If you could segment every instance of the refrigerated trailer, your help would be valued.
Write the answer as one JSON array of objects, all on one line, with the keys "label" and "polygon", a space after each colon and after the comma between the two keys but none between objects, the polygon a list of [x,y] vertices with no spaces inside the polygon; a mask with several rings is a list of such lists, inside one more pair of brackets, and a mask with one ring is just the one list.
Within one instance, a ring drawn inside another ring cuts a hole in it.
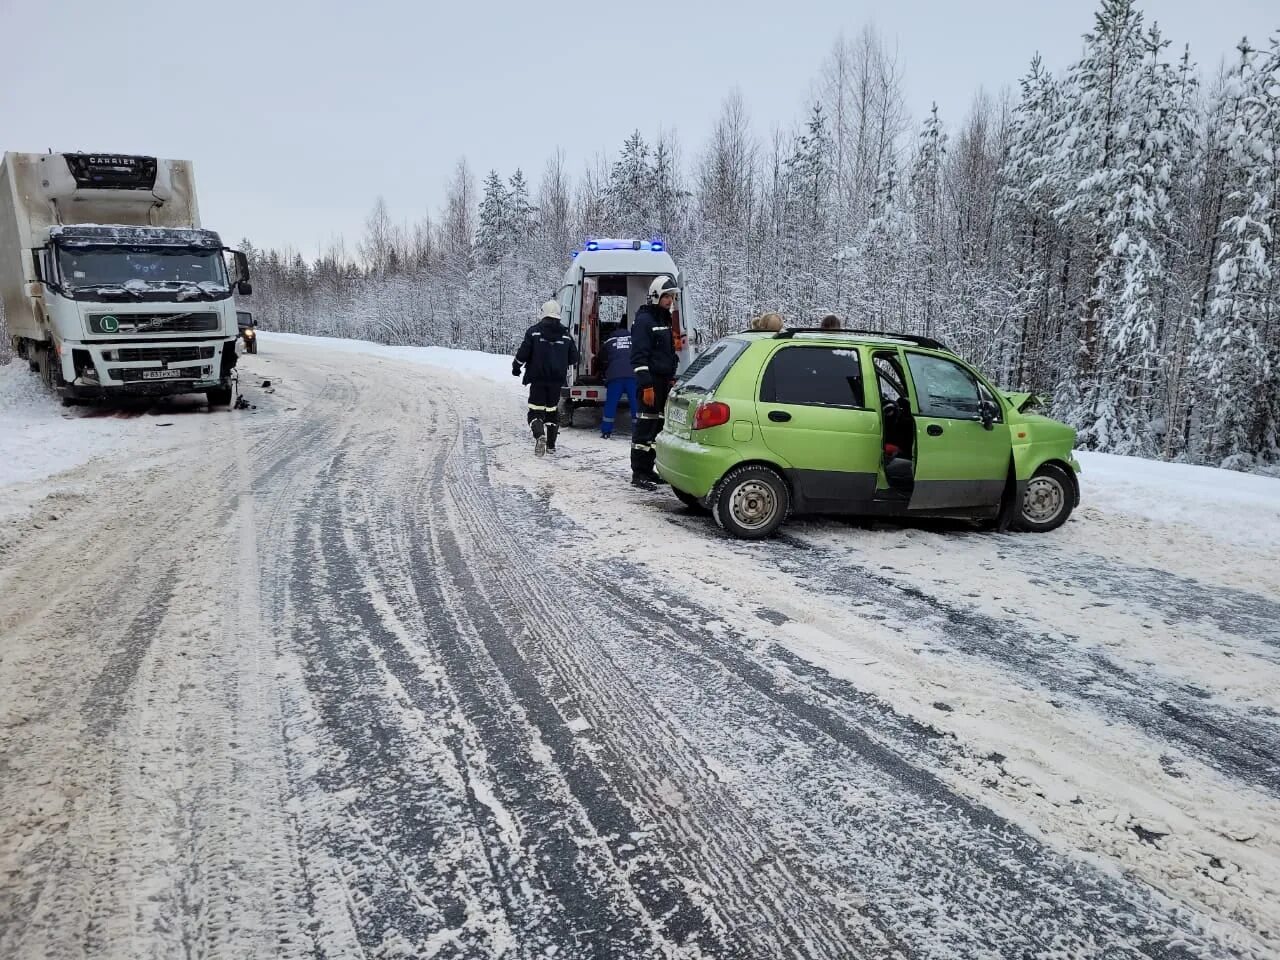
[{"label": "refrigerated trailer", "polygon": [[[577,408],[603,405],[605,394],[603,370],[598,369],[596,359],[601,343],[603,325],[625,321],[629,327],[639,307],[646,302],[650,284],[658,276],[671,276],[683,287],[686,280],[660,240],[614,239],[590,239],[574,254],[557,295],[561,308],[562,321],[579,346],[579,364],[569,372],[569,382],[562,392],[560,420],[569,425]],[[687,366],[701,345],[701,332],[687,309],[688,298],[682,295],[673,313],[673,331],[680,358],[680,370]]]},{"label": "refrigerated trailer", "polygon": [[136,155],[67,153],[30,154],[10,152],[0,165],[0,295],[3,299],[7,332],[14,348],[63,400],[203,392],[212,406],[230,404],[238,331],[232,293],[250,294],[247,258],[224,247],[218,233],[201,227],[191,163]]}]

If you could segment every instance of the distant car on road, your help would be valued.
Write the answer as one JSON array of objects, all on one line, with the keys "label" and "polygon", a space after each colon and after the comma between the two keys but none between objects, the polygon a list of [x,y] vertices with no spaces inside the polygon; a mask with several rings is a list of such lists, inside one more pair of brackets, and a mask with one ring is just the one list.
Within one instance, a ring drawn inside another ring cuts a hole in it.
[{"label": "distant car on road", "polygon": [[1032,396],[1000,391],[972,367],[931,338],[862,331],[785,330],[779,333],[737,333],[710,346],[680,376],[665,409],[666,426],[657,441],[657,470],[684,503],[709,509],[720,526],[737,537],[756,540],[772,535],[790,513],[858,514],[891,517],[942,516],[992,520],[1027,531],[1050,531],[1065,522],[1079,501],[1078,464],[1073,456],[1074,428],[1028,411]]},{"label": "distant car on road", "polygon": [[236,311],[238,331],[247,353],[256,354],[257,350],[257,340],[256,327],[251,311]]}]

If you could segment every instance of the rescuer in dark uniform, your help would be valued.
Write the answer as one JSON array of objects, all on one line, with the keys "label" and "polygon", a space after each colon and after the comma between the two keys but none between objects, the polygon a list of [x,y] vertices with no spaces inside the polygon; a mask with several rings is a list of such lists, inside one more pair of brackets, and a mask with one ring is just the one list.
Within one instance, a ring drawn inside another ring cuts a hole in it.
[{"label": "rescuer in dark uniform", "polygon": [[577,364],[579,356],[577,346],[562,326],[560,306],[554,299],[543,304],[538,323],[528,329],[513,361],[512,372],[514,376],[521,376],[521,366],[525,365],[523,383],[529,384],[528,422],[535,441],[535,456],[542,456],[546,451],[555,452],[558,433],[558,406],[569,368]]},{"label": "rescuer in dark uniform", "polygon": [[672,327],[672,308],[679,293],[675,279],[661,275],[650,284],[648,302],[637,310],[632,326],[630,359],[639,388],[639,411],[634,429],[631,453],[632,485],[650,490],[663,481],[654,470],[655,455],[654,443],[664,424],[663,416],[668,394],[677,371],[678,359]]}]

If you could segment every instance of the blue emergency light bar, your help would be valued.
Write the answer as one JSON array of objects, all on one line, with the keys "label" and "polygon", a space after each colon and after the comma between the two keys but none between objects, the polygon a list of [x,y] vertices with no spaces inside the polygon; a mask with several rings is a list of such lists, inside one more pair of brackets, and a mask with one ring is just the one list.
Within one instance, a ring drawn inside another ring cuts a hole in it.
[{"label": "blue emergency light bar", "polygon": [[629,250],[659,252],[663,252],[665,248],[664,242],[660,239],[655,239],[648,241],[633,239],[599,238],[586,240],[584,247],[585,251],[592,252],[606,250]]}]

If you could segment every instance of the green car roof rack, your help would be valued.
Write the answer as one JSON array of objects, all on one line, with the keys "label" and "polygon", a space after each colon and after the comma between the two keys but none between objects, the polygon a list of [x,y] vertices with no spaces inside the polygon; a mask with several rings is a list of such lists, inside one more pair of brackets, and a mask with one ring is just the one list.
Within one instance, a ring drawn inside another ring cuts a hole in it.
[{"label": "green car roof rack", "polygon": [[910,342],[922,347],[954,353],[938,340],[929,337],[900,333],[860,329],[787,328],[774,334],[774,339],[789,339],[798,333],[813,334],[823,334],[837,336],[868,336]]}]

